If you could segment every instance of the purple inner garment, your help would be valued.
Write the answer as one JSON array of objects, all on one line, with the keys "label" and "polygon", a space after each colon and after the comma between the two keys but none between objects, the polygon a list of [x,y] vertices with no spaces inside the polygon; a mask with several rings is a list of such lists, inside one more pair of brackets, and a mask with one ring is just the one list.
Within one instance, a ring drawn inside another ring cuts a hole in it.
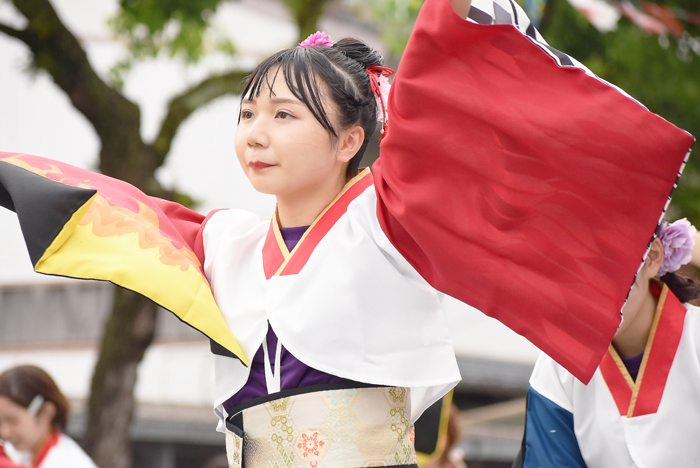
[{"label": "purple inner garment", "polygon": [[[282,346],[280,361],[280,389],[284,390],[337,382],[351,382],[346,379],[319,371],[304,364]],[[222,404],[229,415],[232,408],[253,399],[267,395],[264,361],[264,353],[261,345],[250,364],[250,374],[247,382],[238,392]],[[280,229],[282,236],[290,253],[308,228],[308,226],[285,228]],[[278,372],[274,367],[276,348],[278,338],[270,326],[266,337],[271,366],[274,373]]]},{"label": "purple inner garment", "polygon": [[291,252],[297,244],[309,226],[299,226],[301,227],[280,228],[281,233],[288,250]]},{"label": "purple inner garment", "polygon": [[621,360],[625,365],[632,378],[635,382],[640,368],[644,353],[638,355],[633,357],[625,357],[620,355]]}]

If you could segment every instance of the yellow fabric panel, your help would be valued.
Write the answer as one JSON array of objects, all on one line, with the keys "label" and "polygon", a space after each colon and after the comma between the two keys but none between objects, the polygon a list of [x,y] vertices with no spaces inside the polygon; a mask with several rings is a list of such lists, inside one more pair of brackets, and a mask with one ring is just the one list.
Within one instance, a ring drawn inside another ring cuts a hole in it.
[{"label": "yellow fabric panel", "polygon": [[[126,209],[109,205],[98,193],[85,211],[81,208],[56,238],[35,268],[37,272],[80,278],[106,280],[142,294],[175,314],[182,320],[200,331],[236,355],[248,366],[247,360],[215,302],[211,289],[206,279],[196,266],[199,262],[192,252],[184,247],[176,248],[171,241],[160,234],[157,215],[144,205],[140,205],[140,213],[135,213]],[[144,218],[152,222],[151,226],[143,222]]]}]

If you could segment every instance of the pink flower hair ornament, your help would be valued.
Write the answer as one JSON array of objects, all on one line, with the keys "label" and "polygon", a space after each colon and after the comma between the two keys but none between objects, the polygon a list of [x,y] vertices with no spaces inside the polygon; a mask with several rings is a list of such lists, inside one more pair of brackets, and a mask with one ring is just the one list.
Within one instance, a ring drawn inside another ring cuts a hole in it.
[{"label": "pink flower hair ornament", "polygon": [[[390,84],[387,78],[396,73],[392,69],[380,66],[369,66],[367,70],[369,77],[371,90],[375,97],[377,108],[377,121],[382,122],[381,134],[380,141],[385,137],[388,126],[388,97],[390,89]],[[328,47],[332,47],[333,43],[328,35],[323,31],[317,31],[309,36],[296,47],[303,48],[315,46]]]},{"label": "pink flower hair ornament", "polygon": [[685,217],[670,224],[663,220],[659,235],[659,239],[663,246],[664,259],[657,275],[662,276],[670,272],[674,272],[684,265],[690,262],[692,255],[692,251],[695,243],[693,237],[698,231]]},{"label": "pink flower hair ornament", "polygon": [[317,31],[309,36],[296,47],[299,48],[303,48],[313,46],[317,46],[332,47],[333,43],[328,35],[326,35],[325,31]]}]

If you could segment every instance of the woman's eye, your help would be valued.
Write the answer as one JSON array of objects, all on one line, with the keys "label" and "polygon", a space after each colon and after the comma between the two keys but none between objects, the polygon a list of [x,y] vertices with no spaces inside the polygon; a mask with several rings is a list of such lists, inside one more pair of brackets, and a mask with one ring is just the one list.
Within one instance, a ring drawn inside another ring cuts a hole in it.
[{"label": "woman's eye", "polygon": [[242,112],[241,110],[241,119],[247,120],[253,117],[253,113],[251,111],[247,110],[243,110]]},{"label": "woman's eye", "polygon": [[277,118],[283,119],[287,119],[292,117],[292,115],[284,111],[279,111],[277,114]]}]

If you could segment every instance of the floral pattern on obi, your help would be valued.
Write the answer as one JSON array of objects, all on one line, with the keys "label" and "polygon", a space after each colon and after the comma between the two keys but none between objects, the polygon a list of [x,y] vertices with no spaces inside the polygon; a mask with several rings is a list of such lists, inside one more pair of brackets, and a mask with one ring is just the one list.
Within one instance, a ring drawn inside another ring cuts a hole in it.
[{"label": "floral pattern on obi", "polygon": [[351,468],[377,466],[408,465],[416,463],[413,427],[410,423],[410,391],[405,388],[381,388],[348,389],[316,392],[287,397],[242,410],[244,437],[241,443],[237,443],[235,434],[227,435],[227,450],[230,468],[242,468],[240,462],[245,454],[245,468],[277,467],[282,468]]}]

